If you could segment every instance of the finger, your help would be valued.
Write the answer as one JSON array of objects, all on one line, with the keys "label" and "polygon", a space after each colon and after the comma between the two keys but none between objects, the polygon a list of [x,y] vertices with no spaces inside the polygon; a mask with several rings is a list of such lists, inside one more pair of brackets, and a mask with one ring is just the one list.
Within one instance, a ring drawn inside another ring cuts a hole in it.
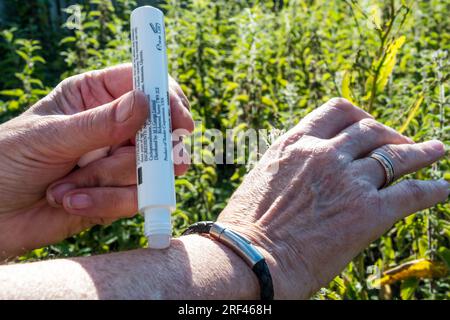
[{"label": "finger", "polygon": [[[55,97],[55,101],[62,102],[58,104],[64,114],[73,114],[102,105],[106,104],[122,96],[133,89],[132,74],[132,67],[129,63],[115,66],[99,70],[93,70],[64,79],[55,89],[52,93]],[[55,110],[45,110],[46,114],[51,113],[55,113]]]},{"label": "finger", "polygon": [[[64,113],[68,114],[72,114],[99,106],[112,101],[133,90],[133,84],[132,67],[131,63],[127,63],[99,70],[93,70],[67,78],[52,92],[56,94],[58,99],[65,102],[61,104]],[[170,95],[179,95],[188,107],[189,104],[177,82],[172,79],[169,83],[169,87]],[[46,110],[46,113],[55,113],[55,110]]]},{"label": "finger", "polygon": [[[386,145],[376,150],[385,154],[390,158],[394,167],[394,179],[398,178],[406,174],[414,172],[433,163],[441,158],[445,153],[445,149],[442,142],[435,140],[414,144]],[[382,187],[385,182],[385,173],[383,167],[377,160],[370,158],[364,158],[353,162],[353,164],[358,172],[360,172],[360,176],[372,183],[378,188]]]},{"label": "finger", "polygon": [[450,193],[449,189],[450,185],[447,181],[443,180],[431,180],[427,181],[417,180],[404,180],[392,186],[380,190],[380,195],[383,205],[382,211],[388,218],[389,226],[391,225],[400,219],[412,213],[428,208],[446,200]]},{"label": "finger", "polygon": [[[122,156],[122,154],[132,159],[130,165],[130,159],[127,161],[123,161],[122,165],[112,166],[111,165],[111,169],[104,169],[109,166],[102,165],[104,164],[99,162],[98,167],[103,168],[103,170],[98,170],[101,172],[105,172],[109,174],[123,170],[123,175],[120,177],[111,177],[115,181],[119,181],[120,178],[125,183],[124,181],[132,182],[127,185],[136,184],[135,163],[136,165],[136,152],[134,146],[129,146],[117,149],[113,154],[113,156]],[[173,143],[173,151],[174,172],[176,176],[180,176],[186,173],[189,168],[191,161],[190,154],[181,138],[179,141]],[[99,174],[98,181],[102,180],[102,174]],[[113,182],[112,181],[111,186],[120,185]],[[130,177],[125,180],[125,176]],[[80,180],[85,180],[82,176]],[[124,172],[128,171],[128,173]],[[126,166],[123,168],[121,167]]]},{"label": "finger", "polygon": [[[54,207],[60,207],[62,203],[64,195],[68,192],[77,188],[90,187],[114,187],[136,185],[136,152],[134,146],[125,146],[114,151],[109,157],[101,159],[91,163],[87,166],[77,170],[62,179],[55,182],[48,187],[46,197],[49,204]],[[189,153],[183,143],[179,142],[174,147],[174,167],[175,175],[182,175],[188,170],[190,163]],[[179,154],[180,159],[175,154]]]},{"label": "finger", "polygon": [[[189,135],[194,130],[195,126],[192,116],[189,110],[190,108],[189,103],[181,88],[175,80],[169,76],[171,80],[170,87],[170,102],[171,112],[172,126],[172,130],[179,130],[179,132],[183,132],[183,135]],[[135,145],[135,137],[133,137],[129,140],[131,144]],[[113,150],[125,143],[123,143],[111,148]],[[180,131],[180,129],[183,130],[185,131]]]},{"label": "finger", "polygon": [[185,129],[189,135],[194,129],[194,122],[191,114],[188,108],[185,107],[183,102],[179,96],[171,93],[170,98],[171,117],[172,121],[172,130],[181,129]]},{"label": "finger", "polygon": [[[95,82],[102,85],[107,93],[115,99],[132,90],[133,89],[132,80],[132,67],[131,63],[128,63],[104,69],[103,70],[91,71],[90,78]],[[190,106],[188,99],[179,85],[176,80],[174,80],[169,74],[169,88],[170,96],[177,96],[182,102],[182,106],[189,110]],[[101,104],[107,103],[106,101]],[[96,87],[101,87],[97,85]]]},{"label": "finger", "polygon": [[[189,135],[193,131],[194,127],[194,123],[191,115],[189,111],[189,106],[185,106],[184,102],[180,101],[181,94],[184,95],[181,89],[177,83],[172,78],[173,84],[173,88],[169,89],[172,90],[181,91],[176,94],[171,93],[170,97],[171,113],[173,114],[172,119],[173,119],[172,124],[173,130],[184,130],[182,135]],[[119,148],[125,145],[129,145],[130,144],[135,145],[135,137],[133,137],[111,147],[105,147],[91,151],[81,157],[78,162],[78,167],[83,167],[87,165],[92,162],[105,157]]]},{"label": "finger", "polygon": [[47,190],[47,202],[54,207],[60,207],[64,196],[68,192],[74,189],[86,187],[114,187],[136,185],[136,164],[135,147],[134,146],[123,147],[117,150],[109,157],[98,160],[82,168],[75,171],[64,178],[53,183]]},{"label": "finger", "polygon": [[113,154],[118,151],[125,147],[130,146],[134,146],[135,144],[135,137],[133,137],[131,138],[126,140],[121,143],[111,146],[109,153],[109,154]]},{"label": "finger", "polygon": [[51,124],[56,127],[51,130],[44,130],[44,138],[46,143],[51,143],[53,149],[63,155],[74,158],[78,158],[90,151],[119,143],[135,135],[137,131],[141,128],[148,116],[148,103],[144,94],[138,91],[133,91],[126,94],[112,102],[97,108],[92,109],[68,116],[56,116],[56,120]]},{"label": "finger", "polygon": [[138,212],[137,203],[137,191],[136,186],[129,186],[127,187],[121,187],[113,188],[109,187],[97,188],[85,188],[72,190],[65,195],[63,199],[63,206],[66,211],[71,214],[94,218],[115,219],[134,216]]},{"label": "finger", "polygon": [[180,176],[186,173],[189,167],[190,163],[191,160],[190,155],[186,147],[182,142],[182,139],[181,141],[175,142],[173,148],[173,157],[175,174],[176,176]]},{"label": "finger", "polygon": [[412,140],[402,135],[393,129],[380,123],[373,119],[367,118],[355,123],[342,131],[335,137],[331,139],[335,146],[342,152],[347,154],[354,159],[366,155],[375,149],[387,144],[406,144],[413,143]]},{"label": "finger", "polygon": [[79,167],[84,167],[88,165],[90,163],[99,160],[99,159],[107,157],[112,148],[108,146],[102,148],[91,151],[85,154],[79,159],[77,163]]},{"label": "finger", "polygon": [[323,105],[313,111],[300,121],[300,123],[292,130],[297,131],[301,131],[301,133],[324,139],[329,139],[333,137],[345,128],[358,121],[365,118],[373,118],[372,116],[363,110],[355,106],[345,99],[341,98],[333,98]]},{"label": "finger", "polygon": [[190,104],[188,99],[184,93],[182,89],[176,80],[174,80],[169,74],[169,82],[170,90],[172,90],[176,93],[183,103],[183,105],[186,109],[190,110]]},{"label": "finger", "polygon": [[[121,65],[101,70],[97,70],[86,73],[79,76],[78,84],[81,92],[90,92],[84,96],[84,103],[87,104],[87,108],[95,107],[101,104],[104,104],[121,96],[132,90],[132,68],[130,63]],[[170,77],[169,87],[172,124],[173,129],[183,128],[190,132],[194,130],[194,123],[191,115],[189,111],[189,102],[181,88],[173,78]],[[92,97],[91,101],[86,101],[88,96]]]},{"label": "finger", "polygon": [[[132,90],[133,90],[132,71],[132,67],[131,63],[123,64],[99,70],[92,71],[85,74],[81,76],[81,82],[85,83],[84,85],[90,89],[95,88],[99,88],[99,90],[105,91],[113,99],[117,98]],[[107,103],[109,101],[105,101],[101,104]],[[89,80],[92,83],[88,83]]]}]

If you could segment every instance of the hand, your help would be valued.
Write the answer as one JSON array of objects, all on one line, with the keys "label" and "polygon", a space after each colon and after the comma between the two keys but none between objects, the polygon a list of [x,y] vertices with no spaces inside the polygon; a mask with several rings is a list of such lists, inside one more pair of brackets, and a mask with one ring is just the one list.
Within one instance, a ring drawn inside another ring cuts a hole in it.
[{"label": "hand", "polygon": [[[134,136],[148,117],[148,105],[145,95],[132,89],[132,76],[131,65],[123,65],[112,68],[85,73],[66,79],[48,95],[20,116],[0,126],[0,259],[14,256],[34,248],[57,242],[94,224],[107,223],[119,218],[133,216],[137,211],[136,203],[135,158]],[[171,78],[170,87],[170,100],[173,129],[184,129],[191,133],[194,127],[187,100],[178,84]],[[187,171],[187,163],[175,166],[176,175]],[[84,167],[77,168],[77,162]]]},{"label": "hand", "polygon": [[444,145],[438,140],[415,144],[408,138],[374,120],[370,115],[343,99],[333,99],[326,104],[315,110],[302,120],[298,125],[278,139],[269,149],[255,168],[248,174],[243,183],[233,195],[218,220],[248,237],[264,251],[273,277],[276,298],[307,298],[337,275],[354,257],[395,223],[407,215],[445,200],[449,193],[449,185],[445,180],[431,181],[405,180],[383,189],[385,171],[382,166],[368,155],[375,150],[380,150],[391,157],[397,178],[431,164],[444,155]]}]

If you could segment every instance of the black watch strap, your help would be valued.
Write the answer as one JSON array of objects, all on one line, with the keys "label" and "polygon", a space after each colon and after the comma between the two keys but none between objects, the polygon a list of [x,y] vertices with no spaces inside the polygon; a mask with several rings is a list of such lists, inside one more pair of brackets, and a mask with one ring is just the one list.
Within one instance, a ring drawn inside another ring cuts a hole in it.
[{"label": "black watch strap", "polygon": [[251,244],[251,242],[236,232],[217,223],[209,221],[195,223],[183,232],[183,235],[196,234],[208,234],[231,249],[241,257],[253,271],[257,277],[260,287],[260,300],[273,300],[274,296],[274,292],[272,278],[267,264],[264,258],[257,248]]}]

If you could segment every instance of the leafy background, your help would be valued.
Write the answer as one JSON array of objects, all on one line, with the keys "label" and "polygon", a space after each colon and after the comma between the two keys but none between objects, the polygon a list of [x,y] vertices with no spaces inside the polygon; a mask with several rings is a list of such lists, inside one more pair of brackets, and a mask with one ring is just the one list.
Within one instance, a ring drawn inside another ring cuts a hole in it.
[{"label": "leafy background", "polygon": [[[148,4],[156,5],[165,11],[170,73],[178,80],[192,103],[194,118],[203,122],[197,129],[259,128],[287,130],[306,114],[333,96],[343,96],[369,111],[380,121],[401,131],[419,141],[437,138],[449,145],[449,71],[450,27],[449,23],[450,1],[350,0],[343,1],[309,0],[214,1],[202,0],[179,1],[86,0],[78,2],[82,10],[81,29],[72,29],[73,1],[34,0],[30,1],[0,0],[0,71],[0,123],[16,116],[46,94],[63,78],[84,71],[130,61],[129,14],[137,5]],[[450,280],[447,273],[450,263],[450,206],[448,202],[430,209],[419,212],[397,223],[392,229],[353,260],[343,272],[312,298],[319,299],[450,299]],[[176,235],[194,221],[214,219],[248,170],[246,165],[194,165],[186,176],[176,179],[178,208],[173,215]],[[108,226],[97,226],[58,244],[35,250],[18,260],[23,261],[97,254],[142,247],[147,243],[142,234],[142,217],[120,220]],[[450,180],[449,161],[447,157],[435,165],[411,175],[421,179],[445,177]]]}]

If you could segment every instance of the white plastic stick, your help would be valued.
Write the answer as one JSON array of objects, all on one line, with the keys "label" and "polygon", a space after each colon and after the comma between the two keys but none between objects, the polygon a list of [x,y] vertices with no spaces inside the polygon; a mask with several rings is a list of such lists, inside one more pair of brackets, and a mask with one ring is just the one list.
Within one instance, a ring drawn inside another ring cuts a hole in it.
[{"label": "white plastic stick", "polygon": [[134,10],[131,15],[131,32],[134,88],[143,91],[147,96],[150,103],[150,115],[144,126],[137,134],[136,139],[138,202],[140,212],[144,214],[145,219],[144,232],[148,239],[150,248],[161,249],[169,247],[172,232],[171,221],[171,213],[176,207],[174,184],[174,173],[172,153],[171,125],[168,88],[168,77],[164,20],[164,15],[160,10],[150,6],[143,6]]}]

